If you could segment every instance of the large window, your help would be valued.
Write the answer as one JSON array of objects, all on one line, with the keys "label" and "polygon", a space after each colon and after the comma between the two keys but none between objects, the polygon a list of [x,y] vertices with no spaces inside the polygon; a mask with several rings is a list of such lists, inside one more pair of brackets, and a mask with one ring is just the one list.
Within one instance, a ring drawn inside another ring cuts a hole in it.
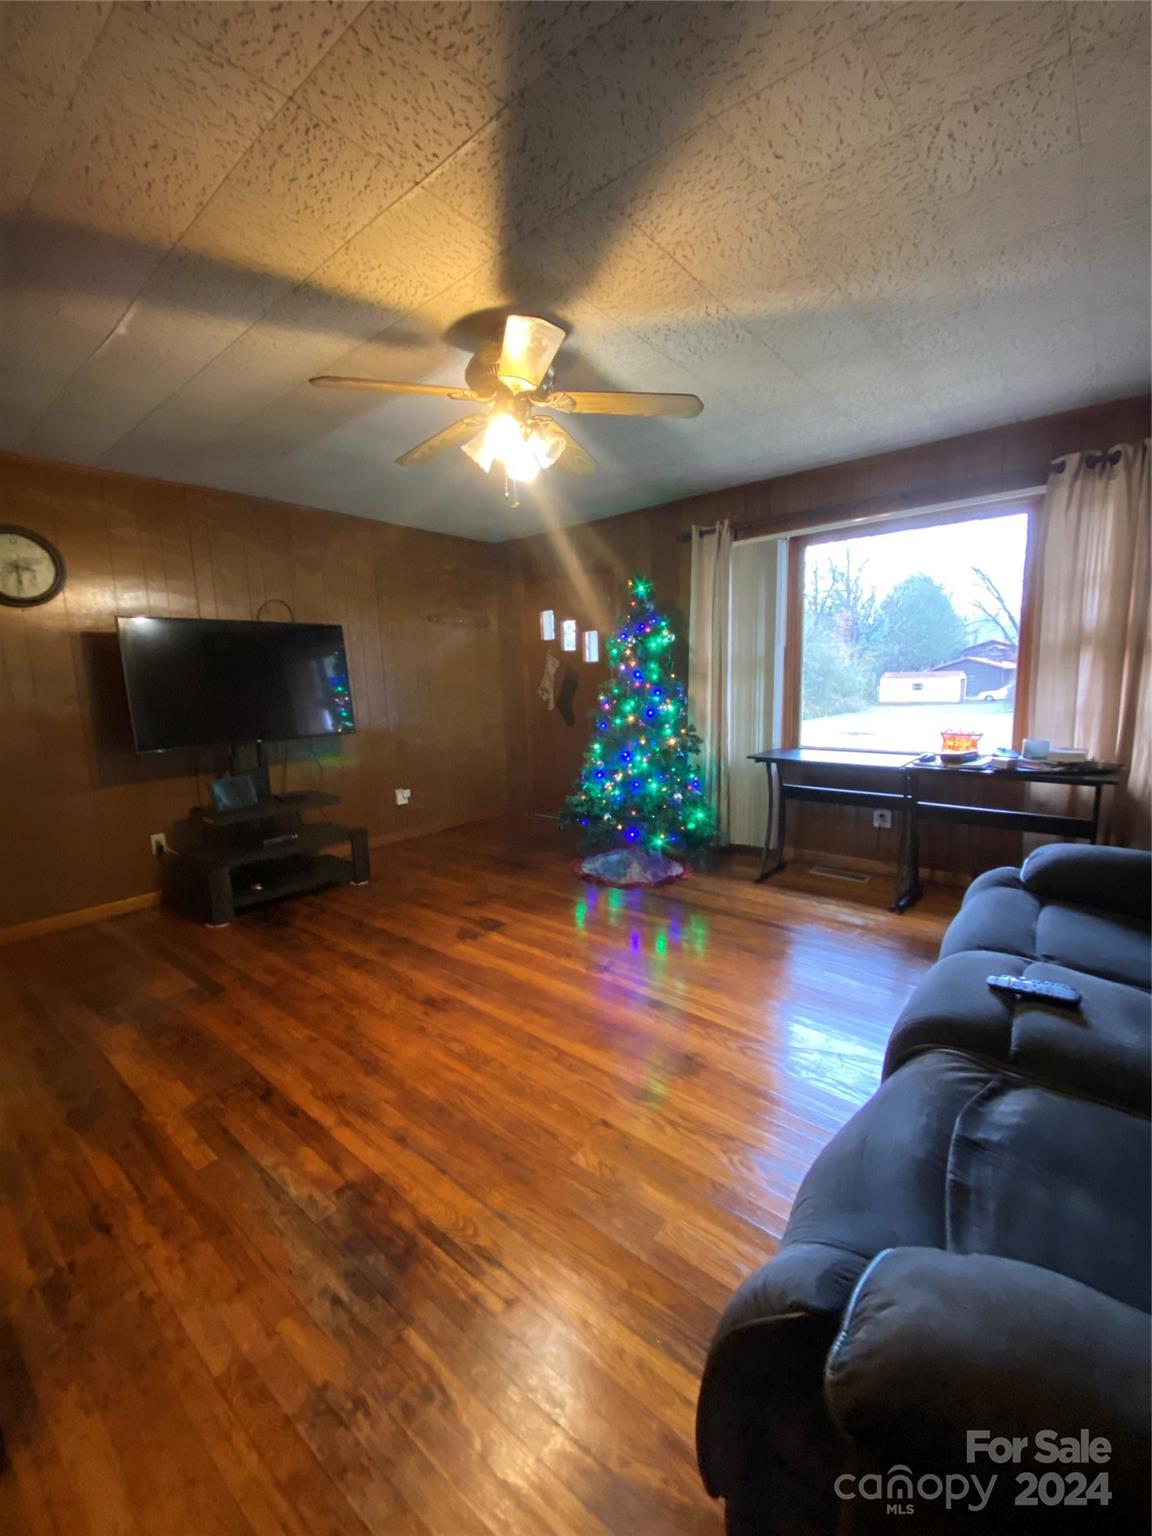
[{"label": "large window", "polygon": [[977,734],[981,753],[1012,745],[1029,511],[1026,507],[1006,507],[996,512],[859,533],[813,536],[801,542],[803,606],[799,742],[801,746],[918,753],[939,750],[943,731]]}]

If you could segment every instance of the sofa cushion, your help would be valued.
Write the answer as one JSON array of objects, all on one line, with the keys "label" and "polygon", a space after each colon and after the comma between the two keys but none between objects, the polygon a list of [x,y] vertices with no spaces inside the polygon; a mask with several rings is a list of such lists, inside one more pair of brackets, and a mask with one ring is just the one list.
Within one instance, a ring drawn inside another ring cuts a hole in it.
[{"label": "sofa cushion", "polygon": [[1148,924],[1139,919],[1085,907],[1075,907],[1055,900],[1043,903],[1037,922],[1035,954],[1037,958],[1051,961],[1148,991],[1152,985],[1152,961],[1150,953]]},{"label": "sofa cushion", "polygon": [[[888,1043],[884,1067],[886,1077],[917,1053],[939,1047],[965,1051],[986,1062],[1001,1063],[1034,1079],[1146,1114],[1152,1103],[1150,1076],[1150,1001],[1146,991],[1056,964],[987,950],[953,953],[938,962],[924,978],[898,1020]],[[1008,996],[988,988],[987,977],[995,973],[1062,982],[1081,992],[1081,1006],[1074,1010]]]},{"label": "sofa cushion", "polygon": [[1021,880],[1025,887],[1041,897],[1102,909],[1132,917],[1148,919],[1152,910],[1152,854],[1142,850],[1069,844],[1052,844],[1037,849],[1027,858],[1021,870]]},{"label": "sofa cushion", "polygon": [[1012,870],[994,870],[973,881],[941,945],[941,957],[969,950],[986,950],[1044,960],[1148,990],[1152,985],[1148,923],[1143,919],[1044,898],[1024,885],[1018,873]]},{"label": "sofa cushion", "polygon": [[973,949],[994,950],[1031,957],[1035,954],[1036,927],[1042,906],[1041,899],[1024,889],[1017,870],[997,869],[977,877],[965,893],[960,910],[949,926],[941,945],[940,956]]},{"label": "sofa cushion", "polygon": [[950,1252],[991,1254],[1018,1260],[1071,1278],[1128,1305],[1149,1311],[1150,1297],[1147,1245],[1148,1210],[1152,1204],[1152,1142],[1148,1118],[1005,1076],[997,1076],[962,1108],[950,1141],[947,1188],[947,1248]]}]

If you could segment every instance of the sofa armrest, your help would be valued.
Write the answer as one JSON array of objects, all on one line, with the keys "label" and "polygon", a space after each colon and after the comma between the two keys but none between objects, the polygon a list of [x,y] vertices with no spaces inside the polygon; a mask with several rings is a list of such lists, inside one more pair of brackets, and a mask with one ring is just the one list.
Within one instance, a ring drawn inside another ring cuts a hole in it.
[{"label": "sofa armrest", "polygon": [[[1089,1480],[1106,1470],[1112,1499],[1106,1507],[1091,1504],[1093,1529],[1147,1528],[1145,1509],[1149,1447],[1149,1316],[1065,1276],[1032,1265],[989,1255],[963,1255],[922,1248],[900,1248],[881,1254],[861,1276],[825,1366],[825,1395],[832,1419],[853,1445],[857,1468],[886,1471],[899,1463],[917,1477],[923,1472],[1000,1476],[981,1529],[1011,1530],[1022,1514],[1015,1504],[1021,1472],[1070,1474],[1077,1466],[1038,1460],[1038,1432],[1108,1441],[1108,1461],[1079,1464]],[[993,1461],[987,1452],[988,1437],[1026,1438],[1017,1461]]]},{"label": "sofa armrest", "polygon": [[1138,917],[1148,917],[1152,908],[1152,853],[1140,850],[1090,845],[1054,844],[1038,848],[1027,858],[1021,870],[1021,880],[1025,887],[1038,896]]}]

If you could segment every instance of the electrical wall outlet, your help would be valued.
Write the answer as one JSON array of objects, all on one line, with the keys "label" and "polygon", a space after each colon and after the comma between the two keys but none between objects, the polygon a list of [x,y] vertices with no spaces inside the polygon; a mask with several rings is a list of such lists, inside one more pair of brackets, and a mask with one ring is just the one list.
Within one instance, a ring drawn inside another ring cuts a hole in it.
[{"label": "electrical wall outlet", "polygon": [[892,825],[892,813],[890,810],[878,809],[873,811],[873,824],[874,828],[883,829],[891,829]]},{"label": "electrical wall outlet", "polygon": [[150,835],[150,846],[153,856],[161,856],[169,851],[164,832],[160,832]]},{"label": "electrical wall outlet", "polygon": [[411,799],[411,790],[407,788],[396,788],[394,791],[395,801],[398,806],[405,806],[409,804]]}]

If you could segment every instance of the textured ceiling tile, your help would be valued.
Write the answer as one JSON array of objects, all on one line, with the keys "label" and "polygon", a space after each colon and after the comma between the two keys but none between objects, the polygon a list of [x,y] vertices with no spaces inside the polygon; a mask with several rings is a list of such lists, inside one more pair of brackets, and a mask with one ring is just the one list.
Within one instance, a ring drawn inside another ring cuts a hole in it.
[{"label": "textured ceiling tile", "polygon": [[29,453],[98,456],[223,350],[236,335],[235,328],[226,323],[160,309],[142,303],[134,305],[113,333],[82,367],[26,440]]},{"label": "textured ceiling tile", "polygon": [[710,112],[721,112],[810,63],[829,49],[845,42],[860,25],[870,7],[845,0],[804,0],[800,3],[766,3],[709,4],[705,8],[697,46],[686,57],[681,68]]},{"label": "textured ceiling tile", "polygon": [[[432,173],[423,185],[485,232],[493,245],[513,240],[532,230],[563,206],[556,177],[549,178],[537,162],[522,158],[520,150],[526,151],[526,145],[517,146],[511,141],[516,130],[511,110],[506,108],[489,122]],[[508,186],[511,163],[516,165],[517,187]],[[535,179],[539,195],[533,196],[531,188]],[[519,205],[514,216],[511,205],[514,199]]]},{"label": "textured ceiling tile", "polygon": [[820,241],[830,226],[841,235],[845,225],[857,220],[875,218],[880,211],[895,215],[917,213],[932,206],[934,194],[911,135],[903,135],[887,143],[878,145],[852,157],[831,175],[782,193],[779,200],[782,211],[800,232]]},{"label": "textured ceiling tile", "polygon": [[1005,244],[990,244],[967,261],[970,292],[978,298],[1019,292],[1043,287],[1069,279],[1075,280],[1086,276],[1090,259],[1087,226],[1084,220],[1046,228]]},{"label": "textured ceiling tile", "polygon": [[722,115],[719,120],[731,133],[736,147],[766,173],[766,191],[779,191],[828,174],[854,155],[896,137],[902,125],[878,71],[861,45],[855,39],[829,51],[811,64]]},{"label": "textured ceiling tile", "polygon": [[332,293],[405,311],[414,309],[492,256],[493,245],[474,223],[422,186],[398,201],[359,232],[311,277],[310,283]]},{"label": "textured ceiling tile", "polygon": [[157,243],[124,236],[100,233],[78,224],[34,216],[26,212],[7,232],[0,261],[0,281],[5,292],[15,298],[27,300],[103,336],[110,332],[159,260]]},{"label": "textured ceiling tile", "polygon": [[1149,201],[1146,196],[1114,210],[1107,221],[1092,221],[1087,225],[1090,267],[1099,302],[1113,307],[1128,304],[1135,325],[1140,317],[1147,314],[1150,300],[1149,268],[1149,251],[1152,246]]},{"label": "textured ceiling tile", "polygon": [[63,121],[67,108],[67,101],[0,69],[0,127],[3,131],[4,145],[0,155],[0,215],[11,215],[20,209],[28,195]]},{"label": "textured ceiling tile", "polygon": [[74,317],[53,312],[11,297],[0,300],[0,384],[6,404],[5,417],[10,410],[14,418],[0,423],[5,445],[13,449],[104,339],[105,331]]},{"label": "textured ceiling tile", "polygon": [[[333,73],[338,34],[360,11],[353,5],[0,6],[9,48],[19,33],[20,88],[7,76],[4,196],[17,203],[41,165],[23,215],[0,232],[0,445],[32,437],[41,452],[495,538],[817,463],[832,462],[1137,389],[1148,380],[1148,69],[1145,16],[1107,4],[1069,9],[1083,146],[1066,131],[1072,93],[1047,6],[971,6],[983,29],[974,42],[955,7],[832,4],[454,5],[378,6],[356,26],[372,52],[369,84],[352,72],[331,111],[342,132],[274,94]],[[550,314],[571,331],[556,366],[561,386],[694,391],[706,405],[690,423],[576,422],[606,467],[585,482],[550,481],[516,510],[457,453],[422,471],[399,470],[391,460],[451,417],[442,402],[308,389],[315,371],[458,384],[488,308]],[[451,98],[509,105],[415,188],[442,102],[387,135],[390,164],[352,144],[420,76],[463,83]],[[924,15],[937,25],[911,76],[872,67],[898,32],[921,48]],[[102,18],[102,44],[55,48],[48,35]],[[917,114],[917,95],[943,123],[937,140]],[[77,101],[55,133],[53,115],[78,81]],[[415,51],[390,46],[398,25]]]},{"label": "textured ceiling tile", "polygon": [[165,247],[175,239],[276,111],[280,99],[236,69],[181,41],[151,16],[117,8],[92,55],[54,149],[32,191],[28,206],[35,215],[146,239]]},{"label": "textured ceiling tile", "polygon": [[1100,48],[1074,55],[1073,64],[1081,137],[1085,144],[1126,129],[1148,139],[1152,93],[1149,88],[1149,54],[1146,40],[1143,46]]},{"label": "textured ceiling tile", "polygon": [[571,329],[556,361],[556,376],[559,387],[570,389],[592,388],[653,390],[680,393],[708,393],[699,379],[655,349],[645,337],[613,320],[587,303],[577,302],[565,313],[565,320]]},{"label": "textured ceiling tile", "polygon": [[621,7],[612,0],[562,0],[542,6],[527,0],[506,0],[500,5],[486,0],[415,0],[404,6],[406,20],[445,59],[461,69],[501,100],[509,99],[564,58],[589,33],[608,22]]},{"label": "textured ceiling tile", "polygon": [[1078,142],[1076,103],[1070,64],[1066,61],[1043,67],[980,100],[954,109],[937,121],[916,131],[920,152],[937,192],[943,197],[963,195],[979,184],[1075,148]]},{"label": "textured ceiling tile", "polygon": [[113,104],[92,104],[82,114],[70,113],[28,201],[29,215],[39,221],[55,221],[61,236],[88,230],[150,246],[155,263],[189,222],[221,173],[216,165],[190,162],[186,149],[148,121],[117,112]]},{"label": "textured ceiling tile", "polygon": [[1087,186],[1087,203],[1090,216],[1106,221],[1112,209],[1125,206],[1152,184],[1152,139],[1143,125],[1138,121],[1094,140],[1082,150]]},{"label": "textured ceiling tile", "polygon": [[875,343],[858,310],[838,290],[829,289],[819,304],[811,308],[799,308],[781,313],[764,314],[755,322],[742,314],[741,319],[788,365],[802,374],[806,368],[858,352]]},{"label": "textured ceiling tile", "polygon": [[649,159],[627,176],[628,218],[665,251],[675,255],[692,248],[697,232],[751,204],[763,201],[763,176],[760,169],[733,149],[728,132],[711,118],[679,143]]},{"label": "textured ceiling tile", "polygon": [[66,98],[74,91],[89,53],[98,38],[112,8],[111,0],[57,0],[49,5],[39,0],[7,0],[0,8],[0,55],[7,70],[39,88]]},{"label": "textured ceiling tile", "polygon": [[1149,49],[1149,34],[1152,11],[1145,0],[1073,0],[1068,6],[1071,45],[1074,52],[1086,52],[1096,48],[1118,46],[1142,51],[1146,59]]},{"label": "textured ceiling tile", "polygon": [[[428,186],[443,200],[462,210],[497,243],[512,243],[533,232],[651,156],[688,135],[704,116],[672,66],[688,49],[681,17],[696,8],[689,6],[654,7],[641,5],[629,9],[588,38],[575,54],[528,87],[429,178]],[[660,52],[662,22],[670,37],[671,59]]]},{"label": "textured ceiling tile", "polygon": [[497,205],[505,211],[507,229],[526,234],[551,214],[569,207],[661,149],[688,135],[704,118],[703,107],[676,72],[694,46],[692,25],[702,25],[693,5],[654,7],[643,5],[628,7],[588,38],[578,51],[537,81],[510,104],[505,137],[505,162],[496,168]]},{"label": "textured ceiling tile", "polygon": [[[407,6],[375,5],[365,8],[357,22],[347,30],[297,92],[297,101],[321,120],[410,180],[421,178],[470,138],[500,107],[496,97],[422,41],[407,20]],[[380,59],[389,61],[388,84],[382,89]]]},{"label": "textured ceiling tile", "polygon": [[679,263],[738,318],[752,323],[796,310],[810,310],[824,306],[833,287],[810,250],[771,198],[758,205],[732,208],[696,231],[694,238],[679,244],[673,253]]},{"label": "textured ceiling tile", "polygon": [[270,338],[247,331],[166,399],[142,427],[141,432],[156,432],[167,422],[182,422],[187,430],[197,423],[202,427],[205,440],[226,433],[249,415],[261,409],[291,389],[306,382],[310,369],[301,353]]},{"label": "textured ceiling tile", "polygon": [[191,156],[208,157],[223,171],[236,161],[284,102],[280,94],[256,82],[242,70],[187,42],[153,15],[118,4],[91,55],[72,109],[81,114],[89,107],[110,107],[153,124],[171,142],[183,143]]},{"label": "textured ceiling tile", "polygon": [[1086,216],[1089,169],[1084,151],[1075,151],[1041,161],[991,181],[985,181],[959,197],[942,200],[938,213],[959,253],[977,255],[987,249],[994,250],[1014,240],[1058,224],[1071,223]]},{"label": "textured ceiling tile", "polygon": [[942,108],[977,97],[984,97],[1006,83],[1064,56],[1069,51],[1064,5],[1053,0],[1024,0],[1014,3],[931,0],[884,9],[886,13],[866,29],[867,41],[906,124],[926,122],[940,115]]},{"label": "textured ceiling tile", "polygon": [[974,409],[998,413],[1002,420],[1005,407],[1005,394],[997,378],[989,376],[988,353],[979,333],[975,331],[970,352],[945,353],[908,370],[905,378],[931,411],[935,413]]},{"label": "textured ceiling tile", "polygon": [[155,304],[236,321],[247,328],[292,291],[296,279],[261,265],[246,265],[236,261],[215,257],[181,243],[173,248],[156,269],[140,295]]},{"label": "textured ceiling tile", "polygon": [[964,354],[985,344],[976,301],[969,297],[958,299],[953,294],[944,294],[932,300],[919,303],[904,302],[898,299],[874,307],[866,316],[867,324],[879,346],[896,364],[916,370],[954,354]]},{"label": "textured ceiling tile", "polygon": [[314,371],[327,371],[332,360],[384,331],[402,317],[401,310],[306,283],[293,290],[256,324],[254,334],[273,338],[301,353]]},{"label": "textured ceiling tile", "polygon": [[228,0],[152,0],[147,9],[157,12],[166,23],[286,96],[292,93],[362,10],[366,0],[291,0],[291,4],[260,0],[232,3]]},{"label": "textured ceiling tile", "polygon": [[397,197],[405,185],[396,172],[293,104],[287,106],[222,184],[184,237],[184,245],[225,262],[261,269],[270,265],[284,277],[303,278]]},{"label": "textured ceiling tile", "polygon": [[1092,318],[1093,340],[1100,377],[1109,384],[1110,391],[1131,388],[1134,392],[1144,386],[1147,377],[1149,353],[1152,348],[1152,320],[1146,307],[1136,314],[1128,303],[1121,304],[1094,311]]},{"label": "textured ceiling tile", "polygon": [[932,421],[931,408],[906,370],[898,368],[886,359],[870,354],[865,356],[839,359],[812,370],[806,377],[828,403],[840,413],[851,428],[883,433],[893,430],[926,430]]},{"label": "textured ceiling tile", "polygon": [[849,226],[835,242],[829,235],[822,249],[823,261],[831,279],[855,302],[867,305],[893,301],[921,303],[963,291],[963,273],[946,232],[934,215],[882,214],[872,221]]}]

